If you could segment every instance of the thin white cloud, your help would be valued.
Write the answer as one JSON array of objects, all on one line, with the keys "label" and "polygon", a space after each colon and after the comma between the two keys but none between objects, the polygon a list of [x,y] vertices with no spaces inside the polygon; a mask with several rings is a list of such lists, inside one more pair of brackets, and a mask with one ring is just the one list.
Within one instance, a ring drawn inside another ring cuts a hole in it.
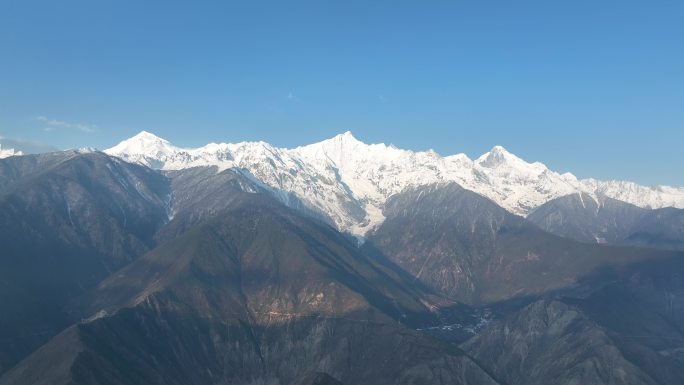
[{"label": "thin white cloud", "polygon": [[39,116],[34,119],[41,122],[46,124],[44,131],[48,132],[54,130],[55,128],[59,128],[76,129],[80,131],[88,133],[92,133],[96,131],[96,126],[77,123],[68,122],[56,119],[48,118],[43,116]]},{"label": "thin white cloud", "polygon": [[291,91],[289,91],[287,97],[288,100],[296,100],[297,98],[295,94]]}]

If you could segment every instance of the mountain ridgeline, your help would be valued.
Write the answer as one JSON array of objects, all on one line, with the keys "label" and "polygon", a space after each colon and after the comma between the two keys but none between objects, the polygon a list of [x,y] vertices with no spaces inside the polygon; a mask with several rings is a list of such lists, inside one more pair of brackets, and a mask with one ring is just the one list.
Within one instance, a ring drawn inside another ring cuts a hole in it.
[{"label": "mountain ridgeline", "polygon": [[604,196],[594,198],[587,194],[581,193],[558,198],[548,202],[532,211],[527,218],[532,222],[547,231],[558,235],[589,243],[600,243],[660,248],[678,250],[684,250],[684,210],[669,207],[657,209],[647,209]]},{"label": "mountain ridgeline", "polygon": [[338,230],[358,236],[364,236],[381,224],[384,218],[382,211],[388,198],[410,187],[419,187],[437,183],[455,182],[464,188],[486,197],[513,214],[525,216],[538,207],[554,199],[577,193],[584,193],[596,198],[604,196],[644,208],[653,209],[667,207],[684,208],[684,187],[655,186],[647,187],[624,181],[579,180],[570,173],[556,173],[539,162],[528,163],[498,145],[473,161],[464,154],[441,156],[434,151],[418,152],[399,149],[391,145],[362,143],[348,132],[320,142],[292,149],[278,148],[264,142],[212,143],[200,148],[180,148],[148,132],[143,132],[104,151],[110,155],[159,170],[181,170],[197,167],[215,166],[220,170],[233,168],[242,170],[261,183],[279,191],[292,193],[311,209],[330,219]]},{"label": "mountain ridgeline", "polygon": [[362,144],[348,133],[318,144],[287,150],[261,143],[215,144],[199,149],[183,149],[145,132],[105,152],[71,151],[0,158],[0,297],[4,305],[0,318],[0,384],[104,384],[551,384],[681,384],[684,380],[684,237],[682,189],[663,186],[651,189],[622,182],[583,181],[552,172],[539,163],[528,164],[498,146],[478,159],[399,150],[391,146]]}]

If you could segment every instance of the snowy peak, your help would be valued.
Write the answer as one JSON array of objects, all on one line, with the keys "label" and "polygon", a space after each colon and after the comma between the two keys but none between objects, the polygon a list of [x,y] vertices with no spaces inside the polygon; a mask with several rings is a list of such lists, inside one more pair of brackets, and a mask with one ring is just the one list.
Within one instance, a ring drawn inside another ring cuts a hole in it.
[{"label": "snowy peak", "polygon": [[363,143],[356,139],[351,131],[348,130],[341,134],[339,134],[330,139],[332,141],[341,142],[339,143],[346,144],[354,144]]},{"label": "snowy peak", "polygon": [[105,150],[107,154],[121,158],[129,162],[142,164],[155,169],[164,169],[166,164],[171,163],[173,159],[177,159],[179,155],[184,150],[173,145],[168,141],[149,132],[145,131],[141,132],[130,138],[109,149]]},{"label": "snowy peak", "polygon": [[152,133],[143,130],[137,134],[130,138],[121,142],[121,143],[125,143],[129,145],[133,145],[137,143],[169,143],[168,141]]},{"label": "snowy peak", "polygon": [[337,135],[332,138],[319,143],[320,146],[332,148],[342,153],[349,151],[353,151],[361,147],[367,147],[367,145],[354,137],[351,131],[346,131],[345,133]]},{"label": "snowy peak", "polygon": [[529,163],[497,145],[474,161],[462,154],[443,157],[433,151],[417,152],[399,149],[391,145],[362,143],[349,131],[317,143],[291,149],[275,147],[265,142],[211,143],[201,148],[180,148],[153,134],[144,131],[104,152],[128,161],[140,163],[156,169],[173,170],[202,166],[216,167],[218,171],[230,168],[238,168],[247,172],[252,177],[280,194],[284,203],[288,202],[287,194],[293,194],[308,208],[326,217],[339,229],[361,237],[384,221],[383,208],[387,199],[409,187],[451,182],[487,197],[514,214],[525,216],[533,209],[553,199],[576,193],[586,193],[593,197],[603,195],[642,207],[655,208],[670,206],[684,208],[684,188],[664,187],[650,188],[627,182],[612,181],[580,180],[568,173],[560,175],[539,162]]},{"label": "snowy peak", "polygon": [[359,146],[366,146],[366,144],[362,142],[355,138],[351,131],[347,131],[343,133],[336,135],[333,137],[304,147],[316,146],[319,147],[334,147],[353,148]]},{"label": "snowy peak", "polygon": [[179,149],[166,140],[146,131],[141,131],[141,132],[130,138],[121,142],[117,145],[107,150],[108,153],[116,155],[117,154],[138,154],[151,156],[154,155],[161,155],[175,152]]},{"label": "snowy peak", "polygon": [[144,130],[143,130],[139,132],[139,133],[129,139],[135,141],[135,140],[146,141],[156,141],[169,142],[164,139],[159,137],[154,134]]},{"label": "snowy peak", "polygon": [[479,158],[477,159],[477,163],[484,167],[493,168],[500,166],[512,160],[515,161],[519,161],[520,159],[516,157],[505,149],[504,147],[498,145],[493,147],[490,151],[484,154]]},{"label": "snowy peak", "polygon": [[24,154],[20,151],[14,151],[16,150],[12,148],[6,149],[2,149],[2,147],[0,144],[0,159],[9,157],[14,156],[20,156]]},{"label": "snowy peak", "polygon": [[312,144],[297,148],[293,150],[303,154],[303,156],[317,158],[321,160],[328,160],[332,162],[336,165],[340,165],[354,156],[356,152],[365,150],[368,146],[354,137],[351,131],[347,131],[331,138]]},{"label": "snowy peak", "polygon": [[475,162],[482,167],[494,169],[503,167],[521,170],[531,170],[537,172],[543,172],[547,168],[539,162],[529,163],[510,152],[500,145],[498,145],[493,147],[490,151],[480,156]]}]

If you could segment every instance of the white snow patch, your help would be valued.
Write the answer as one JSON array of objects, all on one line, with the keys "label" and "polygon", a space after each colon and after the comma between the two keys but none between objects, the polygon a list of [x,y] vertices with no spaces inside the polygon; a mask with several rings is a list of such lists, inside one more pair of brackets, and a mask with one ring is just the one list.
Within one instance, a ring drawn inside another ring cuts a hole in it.
[{"label": "white snow patch", "polygon": [[9,157],[14,156],[19,156],[23,155],[23,153],[12,148],[6,149],[2,149],[2,147],[0,144],[0,159]]}]

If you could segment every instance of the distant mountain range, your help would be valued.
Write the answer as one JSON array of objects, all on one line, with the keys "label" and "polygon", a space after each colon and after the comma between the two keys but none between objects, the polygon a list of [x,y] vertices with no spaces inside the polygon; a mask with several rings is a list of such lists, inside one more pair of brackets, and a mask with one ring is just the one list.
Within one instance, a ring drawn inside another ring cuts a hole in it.
[{"label": "distant mountain range", "polygon": [[411,187],[442,183],[455,182],[464,188],[485,196],[513,214],[525,216],[538,207],[554,199],[574,194],[587,200],[588,204],[609,198],[644,208],[653,209],[667,207],[684,208],[684,187],[655,186],[648,187],[625,181],[601,181],[593,179],[579,180],[570,173],[560,174],[550,170],[540,162],[528,163],[498,146],[473,161],[463,154],[443,157],[433,151],[415,152],[381,144],[366,144],[358,141],[349,131],[318,143],[292,149],[278,148],[264,142],[246,142],[234,144],[212,143],[200,148],[180,148],[148,132],[143,132],[104,151],[110,155],[159,170],[176,170],[202,166],[216,166],[218,171],[230,168],[243,169],[247,175],[272,188],[292,193],[311,209],[319,212],[340,230],[361,237],[385,221],[382,208],[389,197]]},{"label": "distant mountain range", "polygon": [[410,152],[382,144],[364,145],[348,133],[305,147],[278,149],[265,143],[213,144],[197,149],[182,149],[145,131],[104,152],[83,150],[0,158],[0,385],[261,384],[286,385],[393,384],[568,384],[684,384],[684,188],[644,187],[629,182],[584,180],[551,171],[539,163],[528,164],[498,146],[474,161],[463,155],[442,157],[433,152]]}]

